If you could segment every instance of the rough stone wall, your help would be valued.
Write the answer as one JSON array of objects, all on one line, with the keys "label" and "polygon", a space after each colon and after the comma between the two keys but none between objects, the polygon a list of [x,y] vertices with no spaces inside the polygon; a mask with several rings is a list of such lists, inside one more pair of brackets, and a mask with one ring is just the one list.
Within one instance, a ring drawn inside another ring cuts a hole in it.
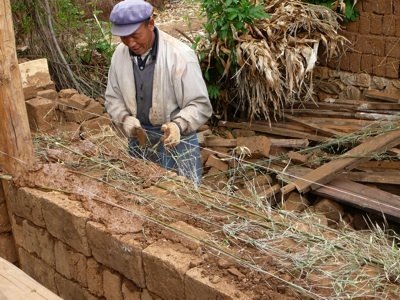
[{"label": "rough stone wall", "polygon": [[[21,269],[40,283],[67,300],[92,299],[132,300],[137,299],[200,299],[244,299],[248,298],[234,286],[223,279],[212,283],[208,277],[203,275],[203,269],[198,265],[199,257],[191,250],[200,246],[182,241],[178,243],[165,239],[155,240],[148,245],[143,245],[131,234],[113,234],[105,224],[90,221],[90,213],[83,208],[80,201],[70,199],[67,195],[57,192],[46,192],[29,188],[16,188],[10,185],[6,190],[7,201]],[[194,236],[201,234],[198,230],[183,222],[175,225]]]},{"label": "rough stone wall", "polygon": [[345,28],[344,34],[353,45],[340,59],[339,65],[336,61],[329,62],[329,66],[335,69],[339,67],[343,71],[348,71],[354,73],[362,72],[377,76],[395,79],[399,79],[400,53],[400,0],[362,0],[357,2],[356,8],[360,11],[360,18],[355,22],[350,22]]}]

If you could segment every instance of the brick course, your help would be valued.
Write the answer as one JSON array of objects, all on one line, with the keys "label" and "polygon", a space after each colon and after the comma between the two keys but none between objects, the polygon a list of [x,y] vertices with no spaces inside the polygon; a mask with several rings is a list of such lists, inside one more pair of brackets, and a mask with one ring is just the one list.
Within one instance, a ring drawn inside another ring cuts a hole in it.
[{"label": "brick course", "polygon": [[[362,0],[364,1],[360,1],[363,3],[363,11],[368,12],[385,15],[386,14],[392,14],[393,12],[392,7],[393,9],[393,0]],[[396,0],[394,0],[394,1],[398,1]]]}]

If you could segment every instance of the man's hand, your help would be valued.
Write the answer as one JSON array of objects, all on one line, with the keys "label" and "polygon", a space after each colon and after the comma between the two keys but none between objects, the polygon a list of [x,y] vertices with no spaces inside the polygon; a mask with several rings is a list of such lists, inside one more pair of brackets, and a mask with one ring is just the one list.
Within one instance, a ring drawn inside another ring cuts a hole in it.
[{"label": "man's hand", "polygon": [[140,121],[136,118],[132,116],[127,116],[124,121],[123,124],[123,129],[125,133],[128,137],[135,137],[136,135],[136,129],[142,128],[141,127]]},{"label": "man's hand", "polygon": [[177,124],[173,122],[170,122],[161,126],[161,131],[164,132],[164,136],[162,138],[163,143],[166,148],[172,148],[179,144],[180,142],[181,135],[180,133],[180,129]]}]

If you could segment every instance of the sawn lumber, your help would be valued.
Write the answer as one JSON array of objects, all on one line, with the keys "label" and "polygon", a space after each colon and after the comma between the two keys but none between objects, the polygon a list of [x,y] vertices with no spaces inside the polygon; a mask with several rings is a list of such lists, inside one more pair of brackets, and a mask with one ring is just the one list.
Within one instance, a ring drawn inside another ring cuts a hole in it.
[{"label": "sawn lumber", "polygon": [[296,189],[301,193],[307,192],[310,190],[315,190],[319,188],[323,185],[329,182],[343,170],[352,170],[358,163],[372,159],[374,155],[387,151],[400,143],[400,130],[396,130],[390,132],[384,133],[378,136],[370,138],[366,141],[347,152],[335,160],[333,160],[310,172],[301,178],[296,179],[294,182],[290,183],[282,188],[282,193],[285,194]]}]

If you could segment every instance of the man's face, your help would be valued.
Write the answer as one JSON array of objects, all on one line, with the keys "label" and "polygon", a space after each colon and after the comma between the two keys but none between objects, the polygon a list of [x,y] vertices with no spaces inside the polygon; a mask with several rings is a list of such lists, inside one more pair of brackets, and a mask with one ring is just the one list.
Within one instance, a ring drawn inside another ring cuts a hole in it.
[{"label": "man's face", "polygon": [[148,23],[144,22],[139,28],[139,29],[132,34],[127,36],[120,37],[122,42],[133,52],[137,55],[141,55],[145,53],[149,49],[150,49],[153,43],[154,39],[154,20],[150,19]]}]

